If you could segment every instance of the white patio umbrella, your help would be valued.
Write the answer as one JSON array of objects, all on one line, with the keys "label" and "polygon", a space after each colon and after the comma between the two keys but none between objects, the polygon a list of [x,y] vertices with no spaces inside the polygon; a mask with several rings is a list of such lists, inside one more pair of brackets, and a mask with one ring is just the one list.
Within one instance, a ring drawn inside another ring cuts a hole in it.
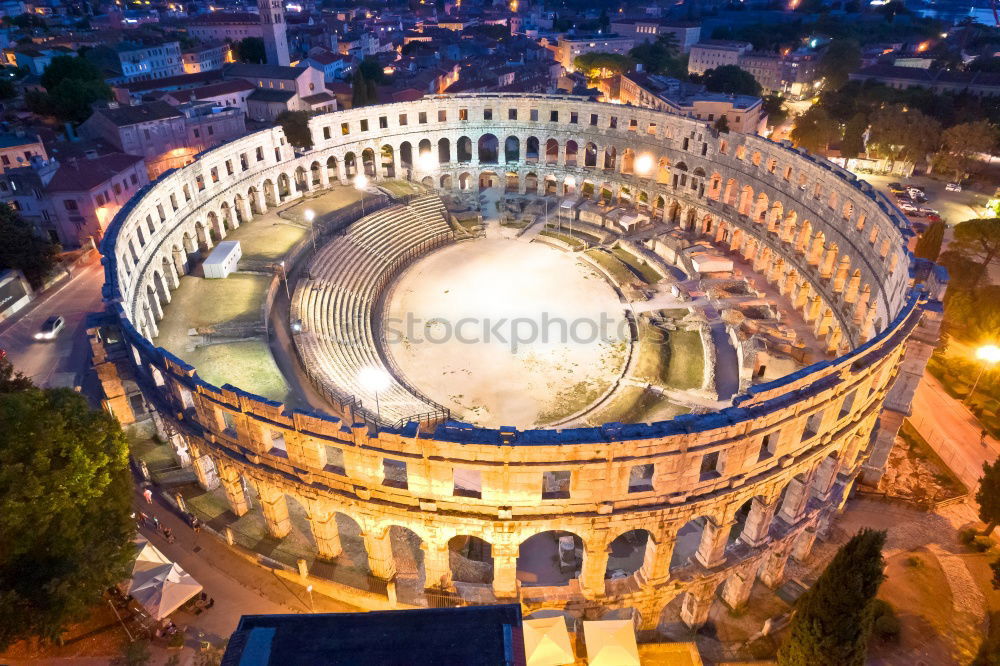
[{"label": "white patio umbrella", "polygon": [[140,537],[135,540],[137,551],[137,557],[133,566],[132,577],[128,583],[127,592],[149,612],[151,616],[158,620],[163,619],[193,597],[202,591],[203,587],[177,564],[173,562],[146,540]]},{"label": "white patio umbrella", "polygon": [[526,660],[527,666],[559,666],[575,663],[574,655],[570,642],[565,620],[561,615],[547,618],[526,619],[522,622]]},{"label": "white patio umbrella", "polygon": [[641,666],[635,636],[634,622],[630,620],[606,620],[604,621],[584,621],[583,624],[589,666]]}]

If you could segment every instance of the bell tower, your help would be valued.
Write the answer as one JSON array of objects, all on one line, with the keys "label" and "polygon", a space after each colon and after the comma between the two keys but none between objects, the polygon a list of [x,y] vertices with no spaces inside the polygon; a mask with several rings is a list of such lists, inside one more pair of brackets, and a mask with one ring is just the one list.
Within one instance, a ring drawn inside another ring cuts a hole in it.
[{"label": "bell tower", "polygon": [[258,0],[258,4],[267,64],[272,65],[288,66],[290,62],[287,40],[283,0]]}]

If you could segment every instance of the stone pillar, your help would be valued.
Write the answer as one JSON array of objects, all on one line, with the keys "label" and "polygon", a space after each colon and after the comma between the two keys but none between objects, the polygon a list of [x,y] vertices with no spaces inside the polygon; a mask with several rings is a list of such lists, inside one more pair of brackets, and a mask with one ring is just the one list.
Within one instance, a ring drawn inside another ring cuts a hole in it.
[{"label": "stone pillar", "polygon": [[791,557],[799,562],[803,562],[808,558],[816,538],[816,532],[814,528],[810,527],[802,531],[795,539],[792,546]]},{"label": "stone pillar", "polygon": [[383,535],[377,536],[373,531],[366,531],[364,535],[365,546],[367,551],[369,568],[373,576],[386,580],[393,579],[396,573],[396,568],[391,546],[390,530],[386,529]]},{"label": "stone pillar", "polygon": [[693,587],[686,592],[682,602],[680,616],[685,625],[691,629],[697,629],[706,624],[713,599],[712,587]]},{"label": "stone pillar", "polygon": [[609,555],[607,546],[602,542],[592,548],[586,547],[580,577],[580,582],[584,595],[589,598],[605,595],[605,577]]},{"label": "stone pillar", "polygon": [[450,550],[446,541],[443,545],[421,542],[421,548],[424,552],[425,588],[432,588],[451,589],[453,585],[450,563]]},{"label": "stone pillar", "polygon": [[187,266],[187,260],[186,255],[182,249],[174,249],[172,252],[172,258],[175,272],[178,276],[186,274],[188,269]]},{"label": "stone pillar", "polygon": [[820,500],[827,500],[836,480],[839,465],[835,459],[827,457],[819,466],[814,474],[810,490],[812,496]]},{"label": "stone pillar", "polygon": [[775,589],[781,585],[788,554],[783,552],[769,552],[765,557],[758,574],[761,581],[771,589]]},{"label": "stone pillar", "polygon": [[169,260],[162,262],[164,269],[164,279],[168,288],[167,298],[170,299],[169,289],[176,289],[179,285],[179,277],[174,262]]},{"label": "stone pillar", "polygon": [[833,323],[833,312],[828,308],[822,308],[821,314],[817,317],[814,331],[816,336],[820,339],[826,335],[830,329]]},{"label": "stone pillar", "polygon": [[769,529],[777,508],[775,500],[768,504],[764,502],[759,498],[753,497],[751,507],[739,538],[750,547],[760,546],[767,540]]},{"label": "stone pillar", "polygon": [[253,219],[253,212],[249,200],[241,197],[237,200],[238,202],[240,213],[245,224]]},{"label": "stone pillar", "polygon": [[[337,174],[338,179],[341,184],[347,184],[347,177],[346,166],[343,158],[338,159],[336,164]],[[401,175],[397,173],[397,178]]]},{"label": "stone pillar", "polygon": [[325,165],[321,164],[319,171],[319,179],[320,183],[319,187],[322,189],[328,189],[330,182],[329,177],[328,170]]},{"label": "stone pillar", "polygon": [[808,499],[808,495],[806,483],[794,477],[789,483],[786,489],[784,499],[777,515],[788,524],[795,524],[801,518]]},{"label": "stone pillar", "polygon": [[734,573],[726,579],[722,589],[721,596],[725,604],[734,610],[738,609],[745,605],[749,599],[755,580],[755,576],[753,570],[749,570]]},{"label": "stone pillar", "polygon": [[813,294],[809,299],[804,310],[803,315],[806,322],[811,322],[815,321],[819,318],[822,301],[819,294]]},{"label": "stone pillar", "polygon": [[162,319],[164,315],[163,314],[162,306],[160,302],[158,294],[155,289],[152,293],[148,294],[146,299],[150,309],[150,313],[156,323]]},{"label": "stone pillar", "polygon": [[249,511],[249,502],[244,489],[240,475],[235,469],[223,466],[219,466],[219,479],[222,485],[228,501],[234,514],[238,516],[243,516]]},{"label": "stone pillar", "polygon": [[652,536],[646,546],[647,552],[642,570],[643,575],[648,582],[656,584],[670,578],[670,566],[674,549],[676,534],[665,534],[658,543]]},{"label": "stone pillar", "polygon": [[706,568],[713,568],[724,563],[726,557],[725,552],[729,536],[733,523],[729,522],[717,525],[711,520],[706,520],[702,533],[699,547],[695,555],[696,561]]},{"label": "stone pillar", "polygon": [[343,551],[335,512],[314,511],[310,517],[310,524],[313,535],[316,542],[317,554],[320,559],[332,560],[338,557]]},{"label": "stone pillar", "polygon": [[210,457],[202,455],[194,457],[192,466],[199,484],[204,490],[211,490],[219,486],[220,481],[214,463]]},{"label": "stone pillar", "polygon": [[517,570],[518,545],[500,543],[493,545],[494,572],[493,589],[495,596],[499,599],[517,598],[518,594],[516,574]]},{"label": "stone pillar", "polygon": [[291,524],[286,497],[282,492],[275,490],[264,490],[260,495],[261,505],[267,529],[272,537],[280,539],[288,535],[291,530]]}]

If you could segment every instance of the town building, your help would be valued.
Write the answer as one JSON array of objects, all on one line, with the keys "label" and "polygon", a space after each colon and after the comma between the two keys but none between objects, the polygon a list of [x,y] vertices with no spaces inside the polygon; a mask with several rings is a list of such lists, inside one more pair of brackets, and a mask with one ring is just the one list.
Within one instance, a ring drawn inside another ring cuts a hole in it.
[{"label": "town building", "polygon": [[226,79],[243,79],[258,88],[247,97],[248,114],[251,119],[261,121],[273,120],[276,116],[285,111],[308,111],[318,113],[323,113],[336,110],[336,97],[326,89],[322,71],[311,67],[297,67],[245,64],[234,64],[227,67],[224,72]]},{"label": "town building", "polygon": [[83,159],[74,159],[61,164],[47,185],[46,190],[55,218],[57,236],[65,247],[77,247],[91,238],[97,241],[102,238],[105,230],[120,208],[131,199],[133,195],[149,181],[142,156],[119,153],[113,153],[98,157]]},{"label": "town building", "polygon": [[326,81],[333,81],[342,79],[352,71],[354,66],[354,60],[352,56],[335,53],[322,48],[313,48],[306,58],[296,63],[296,67],[312,67],[322,72]]},{"label": "town building", "polygon": [[630,73],[621,75],[619,84],[618,99],[621,103],[645,107],[707,121],[713,123],[725,116],[728,130],[754,134],[763,132],[767,119],[761,98],[747,95],[733,95],[709,92],[701,85],[686,83],[666,76]]},{"label": "town building", "polygon": [[231,47],[224,43],[213,43],[194,47],[182,52],[183,69],[185,74],[194,74],[206,71],[219,70],[226,64],[233,61]]},{"label": "town building", "polygon": [[[45,189],[60,166],[57,160],[34,156],[31,160],[19,166],[5,169],[0,176],[0,202],[9,206],[18,213],[22,220],[32,225],[38,235],[48,238],[50,241],[65,244],[66,240],[60,236],[55,213]],[[72,244],[77,243],[74,237]]]},{"label": "town building", "polygon": [[924,88],[939,94],[949,93],[953,94],[964,93],[981,97],[1000,97],[1000,73],[982,72],[962,72],[947,70],[931,70],[912,67],[903,67],[891,65],[874,65],[850,74],[850,79],[860,81],[874,81],[895,89]]},{"label": "town building", "polygon": [[810,97],[818,91],[819,79],[817,68],[817,59],[813,53],[794,53],[787,55],[754,52],[742,55],[738,63],[740,68],[751,73],[767,94],[777,94],[793,99],[802,99]]},{"label": "town building", "polygon": [[175,106],[190,102],[211,102],[217,107],[228,107],[238,109],[246,116],[248,112],[247,98],[258,88],[243,79],[233,79],[191,89],[184,89],[154,93],[155,97]]},{"label": "town building", "polygon": [[189,20],[187,27],[189,36],[204,42],[238,42],[248,37],[263,37],[263,31],[259,15],[252,13],[232,13],[214,12]]},{"label": "town building", "polygon": [[701,24],[691,22],[676,22],[664,21],[654,18],[643,18],[639,19],[612,19],[609,26],[613,32],[624,37],[632,38],[636,44],[646,41],[655,41],[661,34],[672,34],[675,38],[681,53],[689,53],[694,45],[699,43],[701,35]]},{"label": "town building", "polygon": [[624,55],[633,48],[635,42],[632,38],[615,35],[598,35],[584,36],[560,36],[554,49],[556,59],[568,72],[576,71],[573,63],[576,58],[585,54],[598,52],[607,53],[614,53]]},{"label": "town building", "polygon": [[125,83],[133,81],[146,81],[166,78],[184,74],[184,68],[179,41],[151,41],[122,41],[112,46],[104,45],[96,47],[87,51],[85,57],[106,72],[109,83]]},{"label": "town building", "polygon": [[39,156],[44,160],[48,159],[45,147],[40,138],[34,134],[17,131],[18,132],[4,133],[0,134],[0,166],[5,170],[29,164],[32,157]]},{"label": "town building", "polygon": [[709,40],[695,44],[691,49],[688,64],[688,70],[689,74],[702,75],[707,71],[721,66],[732,65],[738,65],[741,56],[752,51],[752,45],[748,42],[742,42],[722,40]]}]

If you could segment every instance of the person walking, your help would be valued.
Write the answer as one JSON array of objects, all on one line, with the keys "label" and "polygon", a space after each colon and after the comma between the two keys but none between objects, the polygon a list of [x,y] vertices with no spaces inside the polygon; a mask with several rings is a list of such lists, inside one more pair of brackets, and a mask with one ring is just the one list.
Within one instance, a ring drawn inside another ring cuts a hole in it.
[{"label": "person walking", "polygon": [[152,504],[152,493],[151,489],[147,487],[143,492],[143,495],[147,503],[148,504]]}]

